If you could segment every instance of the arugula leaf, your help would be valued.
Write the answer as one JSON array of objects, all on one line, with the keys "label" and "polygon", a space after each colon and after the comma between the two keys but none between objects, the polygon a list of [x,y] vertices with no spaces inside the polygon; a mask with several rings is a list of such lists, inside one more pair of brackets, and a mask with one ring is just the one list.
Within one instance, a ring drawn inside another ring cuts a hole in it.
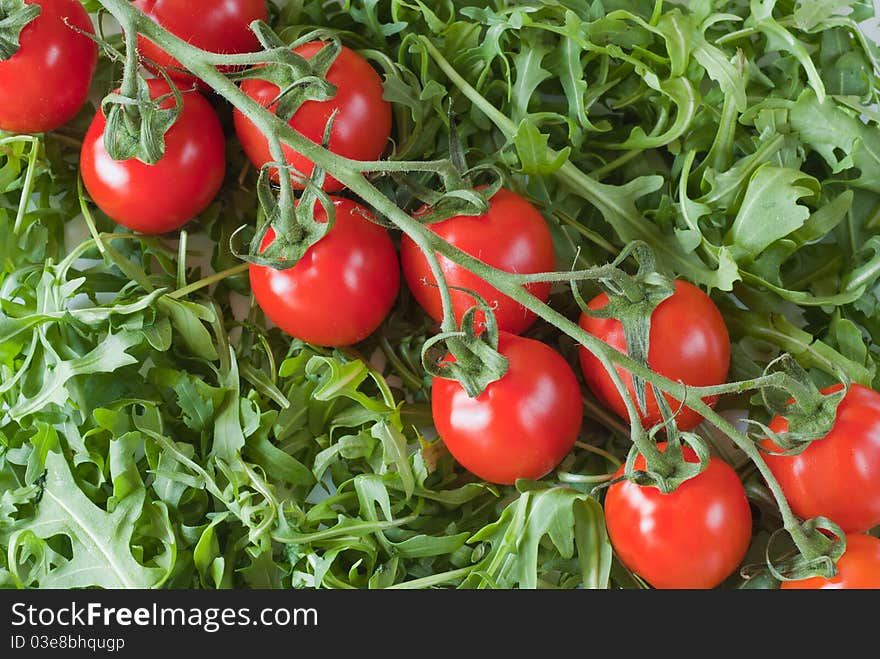
[{"label": "arugula leaf", "polygon": [[542,543],[546,535],[562,560],[576,558],[582,583],[588,587],[607,588],[611,562],[611,548],[606,535],[601,508],[595,500],[575,490],[539,487],[524,491],[519,498],[505,509],[497,522],[486,527],[472,537],[470,542],[486,542],[492,547],[465,583],[468,587],[483,587],[487,585],[503,588],[515,587],[534,588],[538,586],[539,563],[542,558]]},{"label": "arugula leaf", "polygon": [[860,0],[798,0],[793,16],[794,23],[800,30],[810,31],[822,24],[833,16],[842,14]]},{"label": "arugula leaf", "polygon": [[[27,545],[45,547],[48,539],[59,534],[67,535],[71,544],[71,556],[68,560],[55,552],[51,552],[58,565],[35,578],[42,588],[78,588],[99,586],[105,588],[149,588],[159,586],[169,572],[166,568],[144,566],[132,555],[131,536],[137,518],[143,513],[145,493],[142,489],[117,502],[112,512],[105,512],[96,507],[80,490],[65,459],[60,453],[51,452],[46,459],[47,476],[43,494],[35,516],[24,528],[18,528],[8,536],[9,554],[16,558],[20,548]],[[18,564],[11,564],[10,569],[19,586],[31,585],[22,581]]]},{"label": "arugula leaf", "polygon": [[729,234],[729,239],[736,249],[734,258],[740,255],[754,258],[775,242],[802,227],[810,216],[809,208],[796,203],[804,197],[816,198],[819,192],[820,182],[798,171],[765,165],[757,170],[750,180],[743,201]]}]

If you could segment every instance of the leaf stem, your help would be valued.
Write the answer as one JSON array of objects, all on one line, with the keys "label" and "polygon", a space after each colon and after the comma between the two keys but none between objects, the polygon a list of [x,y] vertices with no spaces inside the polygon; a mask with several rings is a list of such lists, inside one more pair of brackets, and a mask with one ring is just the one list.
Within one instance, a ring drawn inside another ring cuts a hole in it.
[{"label": "leaf stem", "polygon": [[194,282],[166,295],[172,299],[181,299],[186,297],[197,291],[222,281],[230,277],[247,272],[249,264],[243,263],[213,274],[198,281]]},{"label": "leaf stem", "polygon": [[30,203],[33,190],[35,173],[37,165],[37,161],[41,145],[41,142],[39,138],[34,137],[30,139],[31,143],[27,169],[21,192],[21,196],[13,229],[14,235],[19,235],[21,230],[25,215],[28,207]]},{"label": "leaf stem", "polygon": [[582,441],[577,441],[575,444],[577,447],[605,458],[607,460],[616,467],[620,467],[622,463],[621,460],[609,452],[601,448]]},{"label": "leaf stem", "polygon": [[466,577],[476,569],[476,566],[467,566],[465,567],[416,579],[395,584],[388,587],[388,589],[403,589],[408,590],[423,589],[444,584],[458,582]]},{"label": "leaf stem", "polygon": [[89,232],[92,236],[94,243],[102,256],[107,252],[100,234],[97,229],[94,219],[85,197],[84,186],[82,178],[80,174],[77,178],[77,189],[80,209]]}]

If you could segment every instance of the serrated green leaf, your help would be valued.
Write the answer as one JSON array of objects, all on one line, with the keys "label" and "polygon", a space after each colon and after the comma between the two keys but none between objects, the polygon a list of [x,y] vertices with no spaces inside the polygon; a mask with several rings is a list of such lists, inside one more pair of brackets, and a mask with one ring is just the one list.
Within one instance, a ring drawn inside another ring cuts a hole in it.
[{"label": "serrated green leaf", "polygon": [[46,464],[47,474],[45,489],[35,517],[9,537],[10,556],[15,556],[18,543],[26,532],[44,540],[62,533],[69,538],[72,548],[72,558],[41,577],[40,586],[44,588],[151,588],[161,583],[167,572],[161,568],[144,566],[134,559],[130,542],[135,520],[142,514],[145,493],[142,489],[119,501],[111,514],[96,507],[81,491],[71,473],[67,462],[61,454],[53,452],[47,456]]},{"label": "serrated green leaf", "polygon": [[43,409],[49,405],[64,405],[70,396],[67,386],[71,378],[99,373],[111,373],[125,366],[136,363],[136,359],[126,352],[141,341],[135,333],[122,333],[108,336],[99,346],[82,357],[57,363],[46,375],[42,388],[34,395],[27,398],[21,396],[19,401],[9,412],[10,416],[16,419],[20,419]]},{"label": "serrated green leaf", "polygon": [[793,16],[794,22],[798,29],[809,32],[833,16],[843,14],[845,10],[850,8],[859,0],[798,0]]},{"label": "serrated green leaf", "polygon": [[210,334],[202,321],[211,321],[214,317],[204,306],[195,303],[177,300],[165,296],[159,299],[158,306],[167,313],[173,326],[187,350],[193,355],[212,362],[218,358],[218,354]]},{"label": "serrated green leaf", "polygon": [[520,160],[522,172],[528,174],[551,174],[558,170],[566,162],[571,151],[568,147],[557,153],[550,150],[548,145],[549,137],[541,133],[537,126],[528,118],[524,118],[520,124],[514,137],[514,143]]},{"label": "serrated green leaf", "polygon": [[755,257],[776,241],[801,228],[811,214],[807,207],[798,203],[801,199],[817,197],[820,186],[819,182],[799,171],[765,165],[759,168],[751,178],[741,206],[728,236],[729,242],[737,252],[749,257]]}]

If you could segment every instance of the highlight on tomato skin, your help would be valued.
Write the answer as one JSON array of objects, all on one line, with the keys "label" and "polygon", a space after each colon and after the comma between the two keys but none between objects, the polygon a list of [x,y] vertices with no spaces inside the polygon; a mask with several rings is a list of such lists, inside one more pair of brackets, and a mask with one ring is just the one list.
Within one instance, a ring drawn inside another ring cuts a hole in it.
[{"label": "highlight on tomato skin", "polygon": [[[607,530],[614,550],[621,562],[656,589],[709,589],[718,586],[734,572],[744,559],[752,537],[752,514],[743,485],[733,468],[713,455],[706,470],[681,484],[675,491],[664,495],[654,486],[642,486],[625,479],[608,488],[604,503]],[[698,462],[698,456],[689,446],[682,449],[687,462]],[[639,455],[634,466],[637,471],[646,467],[645,457]],[[623,476],[626,469],[621,466],[614,478]],[[659,443],[658,448],[664,452],[667,444]]]},{"label": "highlight on tomato skin", "polygon": [[[154,0],[137,0],[132,4],[171,33],[194,46],[213,53],[238,54],[260,51],[261,46],[250,25],[254,20],[268,21],[268,9],[265,0]],[[184,71],[181,63],[144,36],[138,34],[138,50],[142,57],[164,69],[174,81],[185,87],[198,83],[204,91],[211,90],[193,75]],[[236,71],[235,67],[223,66],[218,69],[223,72]],[[148,65],[155,72],[155,67]]]},{"label": "highlight on tomato skin", "polygon": [[[502,188],[490,199],[488,212],[480,216],[458,216],[427,225],[430,230],[454,246],[495,268],[516,274],[532,274],[555,271],[556,261],[552,236],[543,216],[528,200],[510,189]],[[536,315],[471,272],[438,254],[439,262],[448,285],[475,292],[493,307],[496,321],[500,330],[520,335],[534,324]],[[401,260],[404,274],[410,290],[423,309],[437,322],[442,322],[443,312],[440,292],[426,256],[409,236],[404,235],[401,242]],[[468,292],[452,290],[451,295],[456,322],[460,324],[464,313],[474,305],[474,299]],[[548,282],[534,282],[524,287],[541,301],[548,301],[551,287]],[[480,311],[477,315],[477,324],[484,322]]]},{"label": "highlight on tomato skin", "polygon": [[[861,533],[880,525],[880,447],[880,393],[861,384],[853,383],[838,406],[833,426],[826,436],[812,442],[800,453],[788,456],[778,455],[779,449],[769,438],[761,442],[766,450],[765,461],[779,483],[794,512],[804,519],[823,516],[832,520],[848,533]],[[777,415],[768,426],[774,433],[781,434],[788,431],[788,420]],[[821,390],[825,395],[840,389],[843,385],[834,385]]]},{"label": "highlight on tomato skin", "polygon": [[[722,315],[713,301],[699,288],[683,280],[676,280],[674,293],[656,307],[651,318],[648,363],[651,370],[671,380],[694,386],[720,385],[727,381],[730,358],[730,339]],[[582,370],[587,386],[603,404],[625,420],[630,419],[625,403],[612,379],[600,361],[582,345],[578,351]],[[583,313],[579,323],[583,329],[619,351],[626,352],[626,342],[621,322],[612,318],[597,318]],[[702,421],[702,417],[689,407],[683,407],[670,396],[665,395],[670,408],[677,413],[675,419],[680,430],[691,430]],[[663,421],[652,387],[646,390],[647,410],[641,413],[641,422],[649,428]],[[619,367],[618,372],[633,400],[635,396],[631,373]],[[602,309],[608,302],[608,295],[602,292],[587,304],[593,310]],[[703,402],[713,406],[717,401],[717,397],[706,397]]]},{"label": "highlight on tomato skin", "polygon": [[437,377],[433,379],[431,395],[432,416],[439,435],[455,459],[466,469],[480,478],[498,484],[513,484],[518,479],[539,479],[551,472],[573,448],[581,429],[583,414],[580,388],[573,370],[562,356],[548,345],[536,340],[502,332],[499,339],[498,351],[509,360],[509,371],[500,379],[490,384],[480,396],[472,399],[458,381]]},{"label": "highlight on tomato skin", "polygon": [[[288,122],[292,128],[316,144],[322,144],[328,123],[335,112],[329,143],[329,151],[352,160],[370,161],[379,159],[388,146],[392,127],[392,105],[385,100],[382,79],[367,60],[350,48],[344,46],[326,75],[326,80],[337,88],[335,96],[328,101],[306,101]],[[236,108],[233,113],[236,133],[246,154],[257,169],[274,160],[270,152],[268,140],[252,121]],[[241,82],[241,91],[273,113],[277,107],[278,86],[257,77]],[[283,149],[287,164],[302,175],[308,177],[314,173],[314,163],[285,143]],[[294,51],[308,60],[324,47],[325,42],[315,41],[296,47]],[[328,174],[324,179],[323,190],[336,193],[345,187],[341,183]],[[302,183],[293,176],[294,187],[303,189]],[[270,175],[276,183],[279,179],[277,170],[273,170]]]},{"label": "highlight on tomato skin", "polygon": [[780,588],[786,590],[815,589],[880,589],[880,539],[865,534],[849,533],[846,537],[846,550],[836,563],[837,575],[830,578],[816,577],[800,580],[782,582]]},{"label": "highlight on tomato skin", "polygon": [[[114,221],[132,230],[147,234],[162,234],[178,229],[207,209],[218,193],[224,181],[226,161],[226,142],[220,122],[213,108],[200,93],[191,91],[182,94],[183,107],[179,117],[165,135],[165,154],[155,165],[149,165],[134,158],[123,161],[113,161],[104,146],[104,132],[106,121],[103,111],[99,108],[85,137],[80,154],[80,167],[84,185],[94,203]],[[148,80],[151,97],[155,99],[171,94],[171,88],[164,79]],[[173,107],[176,99],[169,97],[162,104],[162,108]]]},{"label": "highlight on tomato skin", "polygon": [[[336,217],[333,227],[323,238],[309,248],[293,268],[279,270],[270,266],[251,264],[249,269],[252,289],[257,303],[268,318],[287,334],[311,344],[330,347],[349,346],[364,340],[380,326],[395,303],[399,289],[400,277],[397,253],[386,229],[367,219],[370,215],[367,210],[349,199],[333,197]],[[315,221],[327,222],[326,210],[318,204],[315,210]],[[270,230],[263,242],[263,250],[275,240],[275,230]]]},{"label": "highlight on tomato skin", "polygon": [[89,15],[78,0],[27,0],[26,4],[38,4],[41,8],[40,14],[23,28],[19,38],[20,48],[10,59],[0,62],[0,130],[16,133],[40,133],[55,130],[72,120],[86,102],[98,60],[98,47],[90,38],[73,30],[64,21],[87,33],[94,34],[94,28]]}]

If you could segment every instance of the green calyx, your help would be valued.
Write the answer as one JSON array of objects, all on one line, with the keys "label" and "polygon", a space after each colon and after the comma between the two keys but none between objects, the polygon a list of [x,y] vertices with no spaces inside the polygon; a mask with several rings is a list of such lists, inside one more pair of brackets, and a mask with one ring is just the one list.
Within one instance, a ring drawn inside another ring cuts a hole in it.
[{"label": "green calyx", "polygon": [[175,103],[174,107],[163,109],[160,105],[170,97],[165,95],[152,100],[147,81],[140,76],[136,76],[133,93],[128,94],[124,91],[107,95],[102,102],[102,109],[106,118],[106,125],[104,133],[104,145],[111,158],[120,161],[136,158],[146,164],[153,165],[160,161],[165,153],[165,145],[164,136],[178,118],[183,108],[183,97],[174,84],[169,81]]},{"label": "green calyx", "polygon": [[[638,443],[634,443],[627,457],[624,473],[620,480],[628,480],[644,487],[655,487],[665,494],[673,492],[684,482],[699,475],[708,467],[711,456],[707,443],[700,435],[690,432],[680,432],[674,422],[674,414],[664,397],[658,395],[658,402],[664,421],[652,429],[647,439],[651,450],[643,453]],[[683,450],[683,444],[687,444],[697,456],[697,462],[686,460]],[[661,432],[666,434],[665,445],[662,452],[656,444],[656,438]],[[640,470],[635,469],[635,462],[640,453],[644,456],[646,467]]]},{"label": "green calyx", "polygon": [[763,387],[761,391],[765,406],[772,415],[785,418],[788,423],[788,431],[784,433],[776,433],[759,423],[760,428],[780,449],[779,454],[788,455],[796,455],[806,449],[812,441],[825,437],[834,425],[838,406],[848,391],[848,383],[844,377],[844,386],[827,393],[822,393],[816,386],[808,374],[791,355],[786,354],[771,362],[765,371],[765,375],[778,374],[778,383]]},{"label": "green calyx", "polygon": [[[509,367],[509,360],[498,352],[499,334],[497,323],[491,308],[482,298],[472,291],[450,287],[468,293],[474,297],[478,303],[462,315],[461,331],[443,332],[426,341],[422,350],[422,360],[425,370],[434,377],[457,380],[471,398],[478,398],[490,384],[504,377]],[[476,318],[477,311],[482,311],[485,321],[485,328],[478,328]],[[445,348],[439,356],[435,356],[438,348]]]},{"label": "green calyx", "polygon": [[[397,183],[424,204],[424,210],[418,214],[418,220],[424,224],[432,224],[457,216],[479,216],[488,212],[491,198],[503,187],[503,175],[497,167],[486,164],[469,167],[465,148],[458,131],[456,117],[450,101],[447,117],[449,130],[448,149],[448,160],[441,162],[424,176],[425,172],[394,171],[391,175]],[[440,178],[439,184],[429,184],[425,179],[433,179]],[[413,174],[423,174],[419,178]]]},{"label": "green calyx", "polygon": [[846,536],[842,529],[832,521],[823,517],[817,517],[803,522],[800,527],[802,539],[797,552],[780,560],[774,559],[771,554],[775,537],[781,533],[781,529],[774,533],[769,542],[765,551],[765,558],[767,569],[773,577],[779,581],[796,581],[816,577],[830,579],[837,575],[836,563],[846,550]]},{"label": "green calyx", "polygon": [[[248,252],[242,254],[234,247],[238,234],[247,230],[248,226],[241,227],[231,236],[231,251],[244,261],[281,270],[288,269],[296,265],[310,247],[326,236],[335,223],[335,206],[331,197],[322,189],[327,174],[323,168],[316,166],[310,178],[283,162],[271,162],[265,164],[261,170],[257,187],[258,199],[265,220],[250,241]],[[328,146],[336,111],[327,122],[322,143]],[[305,187],[299,202],[295,201],[293,186],[294,178]],[[279,172],[279,192],[276,196],[270,176],[271,172]],[[263,249],[263,243],[270,229],[275,231],[275,239]],[[315,215],[319,203],[325,212],[325,221],[319,221]],[[280,144],[276,144],[274,149],[284,158]]]},{"label": "green calyx", "polygon": [[25,27],[38,17],[42,11],[40,5],[34,4],[25,4],[24,0],[0,0],[0,61],[10,60],[20,49],[20,36]]},{"label": "green calyx", "polygon": [[[641,241],[635,241],[627,246],[614,261],[607,274],[599,279],[606,291],[610,302],[598,310],[591,309],[585,304],[575,288],[575,293],[581,308],[587,315],[598,318],[613,318],[619,321],[623,328],[628,355],[638,363],[648,367],[651,316],[658,305],[674,293],[674,281],[657,271],[656,261],[650,247]],[[640,411],[646,411],[647,383],[633,373],[632,377],[636,400]],[[635,275],[630,275],[618,267],[630,256],[634,257],[639,265]]]},{"label": "green calyx", "polygon": [[[233,243],[232,252],[240,258],[250,263],[282,270],[295,266],[310,247],[326,236],[335,223],[335,208],[332,198],[320,188],[324,174],[316,169],[316,177],[306,180],[306,189],[293,209],[285,209],[286,203],[275,196],[267,171],[278,168],[276,163],[269,163],[261,170],[257,191],[266,220],[253,236],[247,253],[238,253]],[[263,241],[271,228],[275,233],[275,239],[263,249]],[[326,217],[325,221],[319,221],[316,216],[320,204]],[[234,233],[232,238],[234,242],[238,234],[249,227],[244,226]]]},{"label": "green calyx", "polygon": [[[256,21],[250,26],[266,51],[265,65],[246,70],[232,77],[237,80],[257,78],[277,85],[281,89],[273,103],[277,102],[276,115],[288,122],[306,101],[327,101],[332,99],[337,91],[336,87],[327,81],[326,75],[343,48],[338,35],[327,30],[315,30],[301,37],[290,45],[285,44],[263,21]],[[324,46],[309,59],[292,51],[295,47],[317,40],[326,42]]]},{"label": "green calyx", "polygon": [[[317,165],[310,176],[293,168],[286,161],[282,144],[275,136],[268,136],[274,162],[267,163],[261,170],[257,188],[260,206],[265,220],[251,238],[247,252],[241,253],[235,247],[235,238],[249,227],[242,227],[232,235],[232,252],[247,262],[281,270],[293,267],[304,255],[309,248],[325,237],[335,223],[335,207],[332,199],[323,189],[326,171]],[[251,27],[264,49],[265,58],[263,65],[248,69],[231,77],[237,80],[256,78],[276,84],[281,89],[272,104],[278,103],[274,114],[287,123],[306,101],[330,101],[336,94],[337,88],[326,80],[326,75],[343,48],[338,35],[327,30],[315,30],[304,35],[291,44],[285,44],[263,21],[255,21]],[[299,45],[321,40],[326,44],[308,59],[292,51]],[[322,142],[324,148],[329,150],[333,124],[338,111],[334,111],[325,126]],[[295,198],[294,181],[305,189],[298,203]],[[275,233],[274,240],[263,249],[263,244],[270,229]],[[318,221],[315,216],[320,203],[327,221]],[[273,184],[270,174],[278,174],[277,186]]]}]

